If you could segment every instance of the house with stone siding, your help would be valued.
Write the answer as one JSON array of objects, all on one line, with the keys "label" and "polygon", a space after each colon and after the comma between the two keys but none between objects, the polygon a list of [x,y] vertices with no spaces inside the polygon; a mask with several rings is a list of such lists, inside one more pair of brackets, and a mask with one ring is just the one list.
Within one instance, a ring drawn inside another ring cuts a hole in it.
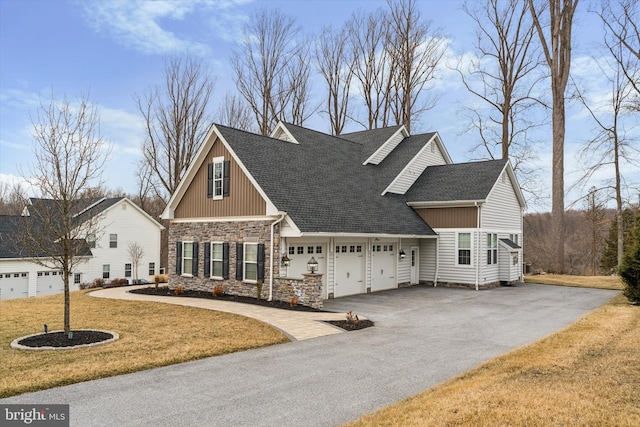
[{"label": "house with stone siding", "polygon": [[[211,291],[215,285],[222,285],[228,294],[255,296],[261,283],[261,298],[289,301],[294,295],[301,304],[320,307],[325,299],[419,284],[469,287],[478,290],[522,280],[522,238],[524,199],[508,159],[454,164],[437,132],[410,135],[402,125],[335,136],[281,122],[269,137],[215,124],[211,126],[195,157],[161,217],[169,220],[169,286]],[[310,260],[316,261],[318,269],[308,270]]]}]

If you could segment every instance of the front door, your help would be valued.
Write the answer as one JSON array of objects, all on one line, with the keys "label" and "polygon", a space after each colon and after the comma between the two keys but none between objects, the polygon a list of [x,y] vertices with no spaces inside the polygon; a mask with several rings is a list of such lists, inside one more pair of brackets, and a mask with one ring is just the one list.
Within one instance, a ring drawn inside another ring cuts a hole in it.
[{"label": "front door", "polygon": [[419,284],[419,247],[412,247],[411,250],[411,284]]}]

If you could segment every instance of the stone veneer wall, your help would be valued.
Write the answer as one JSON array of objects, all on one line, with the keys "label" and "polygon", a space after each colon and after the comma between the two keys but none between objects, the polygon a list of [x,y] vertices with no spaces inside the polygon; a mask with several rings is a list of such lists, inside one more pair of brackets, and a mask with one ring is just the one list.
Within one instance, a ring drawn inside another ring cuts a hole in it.
[{"label": "stone veneer wall", "polygon": [[273,292],[273,299],[281,301],[290,302],[293,295],[297,298],[299,304],[319,309],[323,309],[322,286],[322,274],[303,274],[304,280],[289,278],[280,278],[275,280]]},{"label": "stone veneer wall", "polygon": [[[183,285],[187,289],[198,290],[210,292],[215,285],[223,285],[225,292],[229,294],[254,297],[258,296],[256,284],[236,280],[236,243],[263,243],[265,247],[265,277],[260,298],[267,299],[269,294],[270,260],[271,256],[270,231],[271,221],[262,221],[216,222],[172,222],[169,227],[168,269],[169,277],[169,287],[174,288],[179,285]],[[229,242],[229,279],[219,280],[204,276],[204,243],[213,241]],[[198,275],[193,277],[176,274],[176,241],[191,241],[198,242]],[[279,277],[279,253],[280,241],[279,230],[280,224],[276,224],[274,231],[274,277]]]}]

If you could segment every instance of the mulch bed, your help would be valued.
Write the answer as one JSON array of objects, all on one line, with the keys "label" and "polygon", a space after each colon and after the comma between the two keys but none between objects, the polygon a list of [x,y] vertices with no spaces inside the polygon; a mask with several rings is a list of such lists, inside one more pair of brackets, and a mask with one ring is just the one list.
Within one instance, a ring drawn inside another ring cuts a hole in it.
[{"label": "mulch bed", "polygon": [[43,334],[28,337],[18,341],[18,344],[28,347],[57,347],[61,348],[96,343],[108,340],[114,337],[112,334],[100,331],[86,330],[73,331],[73,338],[69,339],[67,334],[62,331]]},{"label": "mulch bed", "polygon": [[374,326],[374,321],[368,320],[360,320],[356,323],[351,323],[346,320],[334,321],[327,321],[325,322],[333,325],[341,328],[347,331],[352,331],[359,330]]},{"label": "mulch bed", "polygon": [[251,304],[274,308],[298,311],[315,312],[327,312],[324,310],[320,310],[299,304],[293,305],[287,302],[279,301],[268,301],[264,299],[259,299],[251,297],[239,296],[224,294],[215,297],[212,292],[189,290],[184,290],[183,294],[178,295],[172,290],[166,287],[160,287],[156,288],[152,286],[144,288],[129,290],[130,293],[150,295],[194,298],[215,299],[219,300]]}]

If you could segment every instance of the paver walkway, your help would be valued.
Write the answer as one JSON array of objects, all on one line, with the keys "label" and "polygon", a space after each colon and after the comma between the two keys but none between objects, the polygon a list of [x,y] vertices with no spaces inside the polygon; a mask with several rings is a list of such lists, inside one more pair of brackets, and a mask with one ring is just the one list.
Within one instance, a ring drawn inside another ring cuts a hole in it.
[{"label": "paver walkway", "polygon": [[271,325],[280,330],[293,340],[303,340],[345,332],[344,330],[324,322],[328,320],[344,320],[346,313],[311,312],[277,309],[257,305],[209,299],[147,295],[130,293],[129,290],[148,286],[146,284],[141,286],[131,286],[105,289],[92,292],[88,294],[95,297],[116,299],[159,302],[232,313],[255,319]]}]

